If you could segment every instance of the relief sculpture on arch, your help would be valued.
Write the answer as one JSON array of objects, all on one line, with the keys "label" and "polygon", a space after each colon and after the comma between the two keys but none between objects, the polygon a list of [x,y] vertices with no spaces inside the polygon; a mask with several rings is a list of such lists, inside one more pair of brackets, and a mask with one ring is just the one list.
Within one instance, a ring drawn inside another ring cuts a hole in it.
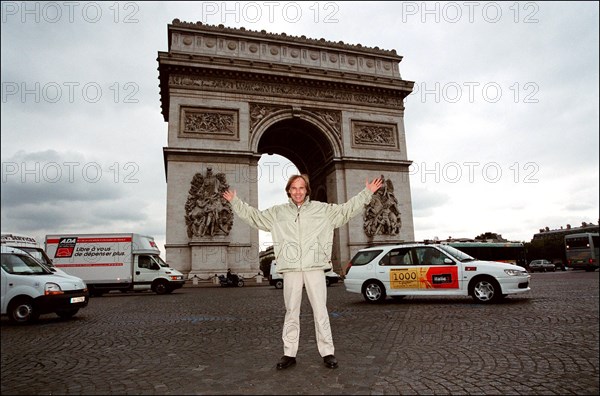
[{"label": "relief sculpture on arch", "polygon": [[377,235],[399,235],[401,226],[401,215],[398,206],[398,201],[394,194],[394,187],[392,181],[381,175],[384,182],[383,186],[375,192],[369,204],[365,205],[365,209],[363,219],[364,221],[363,226],[365,234],[369,237],[373,237]]},{"label": "relief sculpture on arch", "polygon": [[233,225],[233,213],[230,204],[222,197],[222,193],[227,190],[229,186],[226,180],[225,174],[221,173],[213,174],[211,167],[208,167],[204,177],[200,172],[196,173],[192,179],[187,201],[185,205],[185,221],[189,238],[212,237],[218,235],[228,236]]}]

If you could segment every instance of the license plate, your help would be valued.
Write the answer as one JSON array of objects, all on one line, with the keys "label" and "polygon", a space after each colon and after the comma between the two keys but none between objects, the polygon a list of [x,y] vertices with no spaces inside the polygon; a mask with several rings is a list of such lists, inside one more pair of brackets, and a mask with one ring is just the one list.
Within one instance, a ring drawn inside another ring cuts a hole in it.
[{"label": "license plate", "polygon": [[70,302],[73,303],[80,303],[85,301],[85,297],[81,296],[82,297],[75,297],[71,298]]}]

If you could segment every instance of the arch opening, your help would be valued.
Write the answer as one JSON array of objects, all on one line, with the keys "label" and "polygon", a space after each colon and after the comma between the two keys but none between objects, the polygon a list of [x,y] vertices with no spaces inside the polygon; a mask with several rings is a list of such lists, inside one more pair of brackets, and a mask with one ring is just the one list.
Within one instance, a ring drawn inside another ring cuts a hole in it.
[{"label": "arch opening", "polygon": [[[258,209],[263,210],[279,204],[283,204],[288,202],[288,198],[285,192],[285,188],[287,181],[291,175],[300,173],[295,165],[287,158],[278,154],[263,154],[258,162],[259,174],[257,189],[258,189]],[[260,250],[264,250],[273,244],[272,235],[268,232],[259,230],[259,238]]]},{"label": "arch opening", "polygon": [[[280,121],[270,126],[262,135],[258,143],[257,150],[258,154],[277,154],[288,159],[295,165],[299,172],[309,174],[312,192],[311,199],[327,202],[326,173],[334,157],[334,150],[324,133],[311,123],[301,119],[294,118]],[[293,174],[288,172],[287,176]]]}]

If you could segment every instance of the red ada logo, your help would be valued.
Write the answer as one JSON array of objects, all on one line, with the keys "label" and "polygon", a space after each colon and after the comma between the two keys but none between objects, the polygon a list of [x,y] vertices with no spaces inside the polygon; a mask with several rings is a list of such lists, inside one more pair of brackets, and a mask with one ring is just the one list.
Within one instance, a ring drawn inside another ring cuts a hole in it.
[{"label": "red ada logo", "polygon": [[60,239],[55,255],[56,258],[65,258],[72,257],[77,241],[77,237],[66,237]]}]

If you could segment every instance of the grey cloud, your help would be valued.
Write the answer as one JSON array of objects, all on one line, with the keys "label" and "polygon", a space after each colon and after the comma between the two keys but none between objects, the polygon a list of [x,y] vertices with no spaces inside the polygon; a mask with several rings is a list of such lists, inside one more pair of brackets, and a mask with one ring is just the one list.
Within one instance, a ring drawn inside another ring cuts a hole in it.
[{"label": "grey cloud", "polygon": [[415,218],[430,216],[435,208],[441,207],[450,202],[450,196],[444,193],[438,191],[434,191],[418,186],[412,186],[411,190],[412,198],[413,214]]},{"label": "grey cloud", "polygon": [[28,153],[22,150],[13,156],[2,161],[2,189],[1,193],[3,205],[8,207],[48,202],[73,201],[99,201],[118,198],[122,196],[121,185],[115,183],[109,169],[103,168],[98,160],[84,158],[80,153],[62,153],[52,150]]},{"label": "grey cloud", "polygon": [[129,224],[142,224],[148,216],[143,213],[143,208],[133,202],[115,201],[110,203],[98,204],[93,202],[73,201],[67,203],[45,202],[34,204],[23,204],[16,206],[5,206],[4,201],[2,207],[2,232],[14,232],[42,236],[50,233],[63,232],[109,232],[138,231],[130,228]]},{"label": "grey cloud", "polygon": [[146,204],[144,200],[136,197],[141,186],[137,184],[129,185],[115,181],[110,169],[102,168],[97,160],[77,152],[59,152],[52,149],[41,152],[30,152],[20,151],[11,157],[2,161],[2,187],[1,191],[2,211],[2,230],[15,230],[37,232],[44,230],[84,230],[102,226],[106,230],[110,229],[112,224],[131,222],[145,222],[148,215],[144,211]]}]

